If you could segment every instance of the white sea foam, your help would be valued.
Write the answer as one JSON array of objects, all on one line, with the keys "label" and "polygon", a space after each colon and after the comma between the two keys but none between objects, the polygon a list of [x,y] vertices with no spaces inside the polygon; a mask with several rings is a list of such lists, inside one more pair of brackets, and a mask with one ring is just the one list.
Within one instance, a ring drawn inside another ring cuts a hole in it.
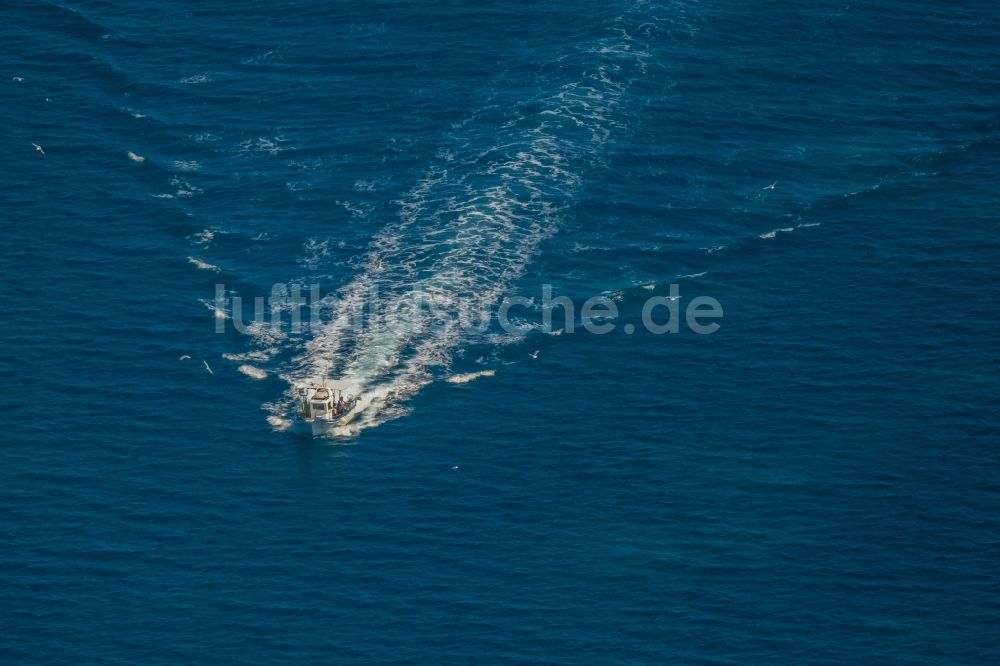
[{"label": "white sea foam", "polygon": [[273,49],[246,58],[241,60],[241,64],[247,65],[256,64],[264,64],[284,60],[280,49]]},{"label": "white sea foam", "polygon": [[207,74],[199,74],[186,77],[179,80],[180,83],[189,84],[199,84],[209,82],[212,80],[211,76]]},{"label": "white sea foam", "polygon": [[257,321],[253,321],[247,325],[246,332],[256,344],[262,347],[272,347],[283,342],[287,339],[287,334],[277,327],[265,322]]},{"label": "white sea foam", "polygon": [[778,233],[788,233],[794,231],[794,227],[786,227],[772,230],[763,234],[759,235],[759,238],[764,239],[772,239],[776,237]]},{"label": "white sea foam", "polygon": [[207,245],[215,238],[215,231],[206,228],[200,232],[193,234],[190,238],[191,242],[200,245]]},{"label": "white sea foam", "polygon": [[262,404],[262,409],[268,412],[267,421],[275,431],[288,431],[293,425],[293,421],[289,418],[289,414],[293,407],[285,400],[280,402],[270,402]]},{"label": "white sea foam", "polygon": [[255,366],[247,364],[243,364],[238,367],[238,371],[253,379],[260,380],[266,379],[268,375],[266,371]]},{"label": "white sea foam", "polygon": [[127,152],[127,157],[131,160],[140,163],[144,162],[146,158],[135,153],[131,151]]},{"label": "white sea foam", "polygon": [[204,299],[199,299],[200,302],[208,309],[213,312],[215,318],[224,320],[230,318],[230,315],[223,307],[219,307],[215,302]]},{"label": "white sea foam", "polygon": [[304,172],[312,172],[320,170],[323,166],[324,163],[322,158],[309,158],[311,159],[289,160],[286,162],[287,166],[293,167]]},{"label": "white sea foam", "polygon": [[353,188],[355,191],[370,192],[385,188],[392,180],[387,176],[369,180],[363,179],[359,179],[355,181]]},{"label": "white sea foam", "polygon": [[280,351],[276,346],[271,348],[241,353],[223,353],[222,357],[227,360],[239,362],[246,361],[252,361],[265,362],[269,360]]},{"label": "white sea foam", "polygon": [[170,185],[176,189],[174,196],[181,197],[192,197],[202,192],[201,189],[193,185],[184,178],[174,174],[168,181]]},{"label": "white sea foam", "polygon": [[190,263],[197,267],[198,269],[211,271],[216,272],[221,272],[219,267],[196,258],[191,256],[186,257]]},{"label": "white sea foam", "polygon": [[267,417],[267,421],[275,431],[280,432],[286,431],[290,429],[292,425],[292,421],[279,415],[272,414]]},{"label": "white sea foam", "polygon": [[291,148],[286,145],[287,141],[281,136],[275,136],[273,137],[258,137],[244,140],[236,146],[236,154],[247,155],[262,154],[277,155]]},{"label": "white sea foam", "polygon": [[453,384],[464,384],[482,377],[490,377],[495,376],[495,370],[484,370],[482,371],[453,375],[447,378],[446,381]]},{"label": "white sea foam", "polygon": [[355,202],[338,200],[336,203],[341,206],[350,213],[353,218],[360,220],[364,220],[368,218],[374,209],[373,205],[367,202]]},{"label": "white sea foam", "polygon": [[309,238],[303,245],[303,254],[299,259],[299,263],[306,267],[309,271],[315,271],[330,253],[330,244],[328,239],[320,240]]}]

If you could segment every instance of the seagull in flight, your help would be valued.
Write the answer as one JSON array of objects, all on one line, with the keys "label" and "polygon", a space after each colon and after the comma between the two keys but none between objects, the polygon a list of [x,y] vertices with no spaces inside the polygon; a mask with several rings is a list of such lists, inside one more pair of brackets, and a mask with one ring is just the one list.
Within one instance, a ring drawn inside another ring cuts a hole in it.
[{"label": "seagull in flight", "polygon": [[537,350],[532,353],[529,354],[529,356],[533,359],[537,359],[539,354],[539,350]]},{"label": "seagull in flight", "polygon": [[776,181],[762,188],[764,190],[774,190],[776,187],[777,181]]},{"label": "seagull in flight", "polygon": [[213,371],[207,362],[203,358],[203,363],[206,369],[210,374],[214,375]]},{"label": "seagull in flight", "polygon": [[43,149],[43,147],[36,143],[32,143],[32,144],[37,152],[41,153],[41,155],[45,156],[45,152]]}]

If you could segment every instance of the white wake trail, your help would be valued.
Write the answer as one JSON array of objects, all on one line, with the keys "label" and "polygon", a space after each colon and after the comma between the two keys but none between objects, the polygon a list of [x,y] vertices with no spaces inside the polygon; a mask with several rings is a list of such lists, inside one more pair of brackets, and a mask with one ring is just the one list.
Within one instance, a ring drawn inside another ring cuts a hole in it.
[{"label": "white wake trail", "polygon": [[[330,321],[312,331],[312,337],[284,377],[294,386],[314,377],[336,377],[348,381],[373,401],[356,427],[372,426],[398,413],[400,405],[432,379],[432,369],[449,367],[453,352],[468,336],[460,314],[463,303],[491,310],[520,278],[545,239],[556,233],[585,173],[597,165],[605,145],[630,125],[629,86],[642,75],[648,59],[653,19],[646,15],[638,18],[621,16],[607,37],[583,46],[548,66],[544,80],[534,82],[553,91],[528,99],[514,116],[500,103],[483,109],[448,136],[446,156],[400,202],[400,219],[375,236],[364,269],[329,302]],[[628,24],[637,26],[630,34]]]}]

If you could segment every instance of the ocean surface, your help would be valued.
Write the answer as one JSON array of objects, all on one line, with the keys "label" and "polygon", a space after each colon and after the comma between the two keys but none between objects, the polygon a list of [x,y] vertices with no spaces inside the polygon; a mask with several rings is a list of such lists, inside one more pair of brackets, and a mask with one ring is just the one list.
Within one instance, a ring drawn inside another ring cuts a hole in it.
[{"label": "ocean surface", "polygon": [[[4,285],[0,367],[0,663],[13,664],[625,663],[630,664],[1000,664],[1000,4],[980,2],[731,0],[244,2],[6,0],[1,11],[0,272]],[[315,439],[297,416],[297,387],[322,377],[344,379],[371,401],[354,424]],[[642,320],[656,297],[655,322],[703,295],[725,309],[715,333],[654,333]],[[491,316],[476,330],[456,325],[455,308],[474,302]],[[547,327],[543,294],[564,297],[575,313]],[[291,325],[296,288],[308,297],[302,328]],[[606,316],[587,320],[582,306],[597,297]],[[584,330],[584,322],[611,325],[604,335]]]}]

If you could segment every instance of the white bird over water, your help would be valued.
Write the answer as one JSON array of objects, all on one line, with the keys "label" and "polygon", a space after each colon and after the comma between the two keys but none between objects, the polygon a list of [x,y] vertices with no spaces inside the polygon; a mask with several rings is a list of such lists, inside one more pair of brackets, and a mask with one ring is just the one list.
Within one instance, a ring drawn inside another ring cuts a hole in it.
[{"label": "white bird over water", "polygon": [[774,190],[776,187],[777,181],[776,181],[762,188],[764,190]]},{"label": "white bird over water", "polygon": [[206,369],[210,374],[214,375],[214,373],[208,363],[203,358],[203,363]]},{"label": "white bird over water", "polygon": [[37,152],[41,153],[41,155],[45,156],[45,152],[43,149],[40,145],[36,143],[32,143],[32,144]]},{"label": "white bird over water", "polygon": [[529,354],[530,357],[536,360],[539,354],[539,350],[537,350]]}]

